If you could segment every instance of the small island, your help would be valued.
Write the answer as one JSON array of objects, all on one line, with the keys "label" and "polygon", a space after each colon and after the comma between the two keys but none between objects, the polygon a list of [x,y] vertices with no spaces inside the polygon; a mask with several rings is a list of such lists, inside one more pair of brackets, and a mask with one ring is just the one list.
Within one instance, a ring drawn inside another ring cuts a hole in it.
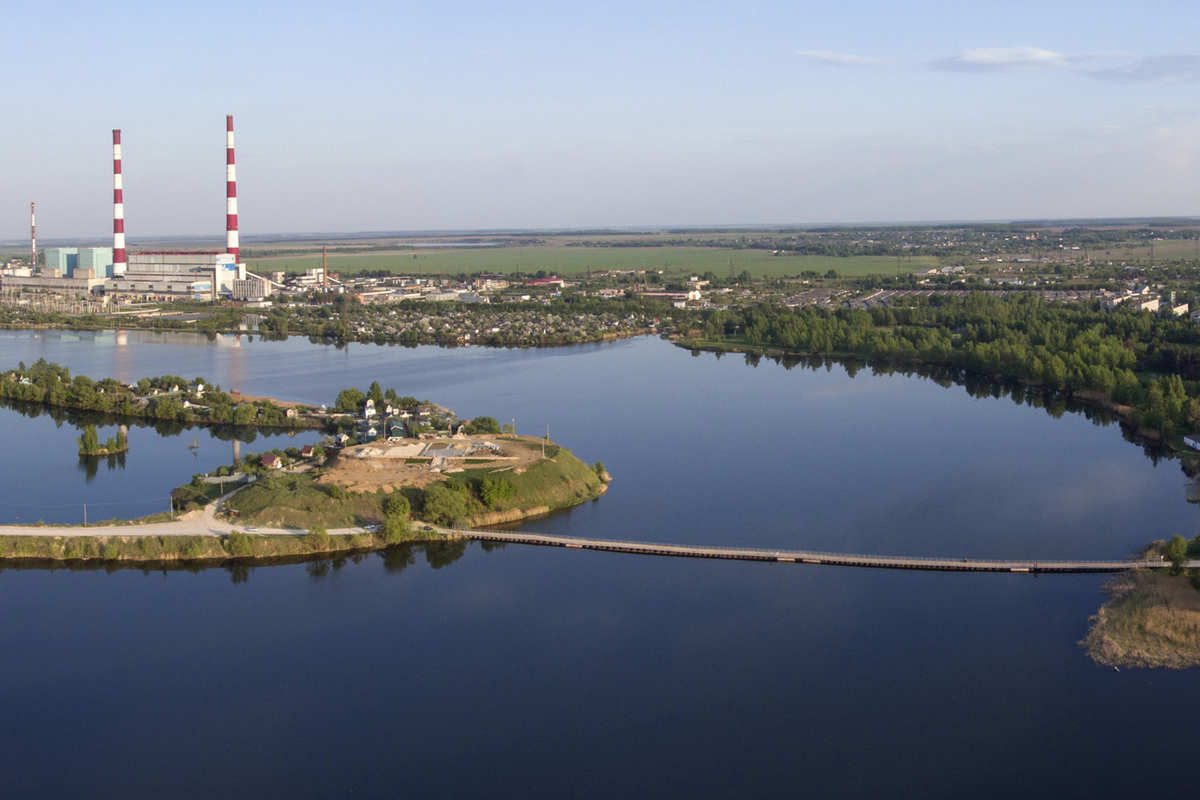
[{"label": "small island", "polygon": [[116,437],[109,437],[103,445],[99,443],[96,427],[90,424],[85,426],[83,434],[76,440],[79,446],[79,456],[84,457],[105,457],[127,452],[129,448],[126,431],[121,427]]},{"label": "small island", "polygon": [[1159,555],[1173,564],[1172,574],[1156,571],[1133,571],[1115,576],[1104,583],[1102,587],[1109,599],[1091,619],[1093,625],[1082,644],[1095,662],[1108,666],[1186,668],[1200,665],[1200,576],[1183,566],[1191,559],[1200,559],[1200,534],[1189,541],[1178,535],[1169,540],[1151,543],[1144,550],[1144,554]]}]

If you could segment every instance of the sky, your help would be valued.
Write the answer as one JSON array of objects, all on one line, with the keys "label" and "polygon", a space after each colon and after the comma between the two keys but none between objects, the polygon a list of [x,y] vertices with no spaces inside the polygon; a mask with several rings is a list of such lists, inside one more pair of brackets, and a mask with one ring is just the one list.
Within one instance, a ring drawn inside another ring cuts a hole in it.
[{"label": "sky", "polygon": [[1200,215],[1200,4],[1193,2],[866,2],[455,2],[122,2],[46,2],[4,5],[0,13],[0,96],[7,116],[0,130],[0,241],[28,238],[28,203],[38,202],[39,239],[105,239],[111,232],[111,129],[123,129],[126,233],[128,237],[224,235],[224,116],[236,117],[240,228],[244,236],[282,233],[838,223]]}]

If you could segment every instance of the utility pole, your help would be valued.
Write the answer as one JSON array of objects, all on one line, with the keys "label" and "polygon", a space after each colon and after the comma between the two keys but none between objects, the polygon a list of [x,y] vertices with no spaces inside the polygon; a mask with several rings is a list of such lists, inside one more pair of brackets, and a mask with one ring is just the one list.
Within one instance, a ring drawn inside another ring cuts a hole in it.
[{"label": "utility pole", "polygon": [[84,527],[87,527],[87,521],[86,502],[83,505],[83,519]]}]

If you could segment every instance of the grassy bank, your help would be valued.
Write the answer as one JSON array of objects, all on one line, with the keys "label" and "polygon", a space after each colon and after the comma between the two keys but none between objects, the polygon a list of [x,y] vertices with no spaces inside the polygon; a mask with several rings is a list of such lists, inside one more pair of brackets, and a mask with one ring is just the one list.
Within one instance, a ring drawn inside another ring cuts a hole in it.
[{"label": "grassy bank", "polygon": [[1096,662],[1111,666],[1164,667],[1178,669],[1200,666],[1200,594],[1192,577],[1167,575],[1158,572],[1138,571],[1117,576],[1103,584],[1109,599],[1092,619],[1093,626],[1082,644]]},{"label": "grassy bank", "polygon": [[[132,563],[165,562],[221,562],[231,559],[265,559],[341,553],[383,549],[387,545],[381,536],[367,533],[346,535],[312,536],[307,534],[287,535],[260,535],[236,533],[224,536],[119,536],[97,537],[75,536],[0,536],[0,560],[128,562]],[[410,541],[432,538],[430,534],[414,529]]]},{"label": "grassy bank", "polygon": [[602,494],[606,487],[593,468],[575,457],[570,451],[556,446],[547,448],[547,459],[534,464],[520,474],[510,471],[496,473],[493,468],[469,469],[457,476],[455,480],[481,481],[485,478],[502,476],[513,484],[514,490],[513,497],[497,501],[491,508],[481,503],[471,508],[465,523],[471,527],[513,521],[529,516],[536,516],[579,504]]},{"label": "grassy bank", "polygon": [[238,513],[237,522],[263,527],[308,529],[317,524],[333,529],[381,523],[383,518],[383,505],[386,495],[381,493],[365,494],[346,492],[339,487],[318,485],[309,474],[266,477],[246,487],[225,502],[225,507]]}]

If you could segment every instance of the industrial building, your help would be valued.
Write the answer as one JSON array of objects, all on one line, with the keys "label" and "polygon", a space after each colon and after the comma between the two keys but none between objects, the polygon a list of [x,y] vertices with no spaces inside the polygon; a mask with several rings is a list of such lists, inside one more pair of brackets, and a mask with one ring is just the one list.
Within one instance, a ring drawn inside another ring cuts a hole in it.
[{"label": "industrial building", "polygon": [[90,270],[93,277],[100,277],[109,278],[113,277],[112,269],[113,261],[113,249],[109,247],[78,247],[77,270],[86,271]]},{"label": "industrial building", "polygon": [[274,287],[266,278],[249,273],[242,269],[241,273],[244,277],[234,280],[232,286],[232,299],[236,301],[244,301],[255,302],[264,300],[272,291]]},{"label": "industrial building", "polygon": [[[107,278],[112,276],[113,249],[104,247],[82,247],[76,248],[54,247],[45,249],[45,264],[42,276],[68,278],[80,277],[95,278]],[[81,271],[86,274],[77,275]]]},{"label": "industrial building", "polygon": [[224,296],[232,296],[235,281],[245,280],[245,266],[236,264],[234,255],[197,252],[151,252],[129,254],[124,275],[115,276],[104,284],[107,294],[160,299],[189,298],[199,300],[212,300]]},{"label": "industrial building", "polygon": [[[227,116],[226,137],[226,252],[151,252],[127,254],[125,247],[121,131],[113,130],[113,247],[49,248],[45,249],[45,266],[37,276],[6,274],[0,277],[4,287],[49,292],[105,294],[121,299],[144,300],[167,300],[180,298],[214,300],[222,297],[260,299],[269,292],[269,283],[246,274],[245,267],[238,263],[239,251],[233,123],[232,116]],[[31,203],[31,259],[36,263],[36,228]]]}]

